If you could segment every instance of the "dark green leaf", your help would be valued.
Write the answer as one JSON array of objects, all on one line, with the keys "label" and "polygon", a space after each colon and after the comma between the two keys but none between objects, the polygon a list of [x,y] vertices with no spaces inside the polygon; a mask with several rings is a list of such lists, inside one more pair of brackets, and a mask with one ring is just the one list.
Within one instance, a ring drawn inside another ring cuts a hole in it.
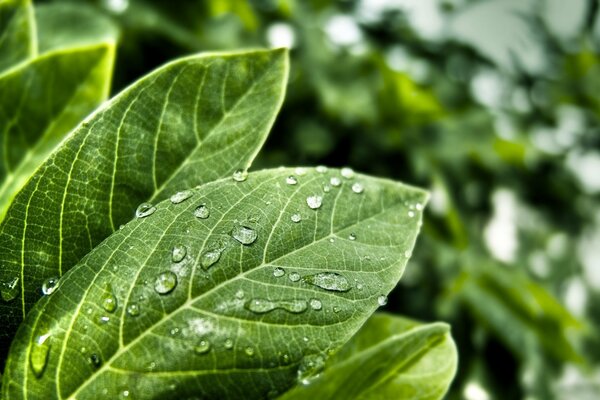
[{"label": "dark green leaf", "polygon": [[0,0],[0,72],[6,69],[30,58],[37,54],[35,24],[32,5],[29,0]]},{"label": "dark green leaf", "polygon": [[399,280],[421,225],[421,211],[428,196],[424,191],[387,180],[358,175],[344,179],[337,170],[303,171],[284,168],[253,173],[243,183],[230,178],[210,183],[143,210],[143,215],[113,234],[63,277],[55,293],[42,299],[29,314],[12,345],[3,386],[5,398],[76,398],[81,399],[114,398],[126,392],[136,399],[183,398],[255,399],[283,390],[319,371],[329,352],[342,346],[360,327]]}]

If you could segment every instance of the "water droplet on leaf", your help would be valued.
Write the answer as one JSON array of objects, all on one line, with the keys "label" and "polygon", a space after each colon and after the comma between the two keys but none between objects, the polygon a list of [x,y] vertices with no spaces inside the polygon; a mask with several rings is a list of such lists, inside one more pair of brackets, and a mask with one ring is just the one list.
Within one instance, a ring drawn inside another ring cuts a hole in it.
[{"label": "water droplet on leaf", "polygon": [[104,292],[101,299],[101,304],[103,309],[110,313],[114,313],[118,306],[117,300],[113,292],[111,284],[107,284]]},{"label": "water droplet on leaf", "polygon": [[295,185],[299,182],[297,180],[293,175],[292,177],[291,175],[286,178],[286,184],[291,185]]},{"label": "water droplet on leaf", "polygon": [[92,353],[89,358],[89,361],[95,368],[99,368],[100,367],[102,362],[100,357],[98,354],[94,353]]},{"label": "water droplet on leaf", "polygon": [[344,178],[349,179],[353,178],[354,177],[354,173],[353,169],[348,167],[345,167],[341,169],[341,174]]},{"label": "water droplet on leaf", "polygon": [[245,348],[245,354],[250,357],[253,357],[255,353],[254,348],[253,348],[249,346]]},{"label": "water droplet on leaf", "polygon": [[201,219],[205,219],[209,217],[210,215],[210,211],[206,204],[200,204],[194,211],[194,216],[197,218]]},{"label": "water droplet on leaf", "polygon": [[170,197],[170,200],[172,204],[178,204],[190,198],[193,194],[194,193],[190,190],[184,190],[186,191],[181,191],[174,194]]},{"label": "water droplet on leaf", "polygon": [[350,233],[348,237],[349,240],[354,241],[356,240],[356,234],[354,233]]},{"label": "water droplet on leaf", "polygon": [[239,169],[235,171],[232,176],[233,180],[237,182],[242,182],[246,180],[248,176],[248,172],[245,170]]},{"label": "water droplet on leaf", "polygon": [[174,290],[177,285],[177,277],[174,273],[170,271],[166,271],[159,274],[156,279],[154,285],[154,290],[159,294],[167,294]]},{"label": "water droplet on leaf", "polygon": [[241,225],[237,225],[232,229],[232,234],[233,238],[237,240],[240,243],[244,245],[249,245],[255,242],[258,236],[256,231],[252,228]]},{"label": "water droplet on leaf", "polygon": [[344,292],[349,291],[351,288],[349,281],[344,276],[337,273],[328,272],[319,273],[317,274],[304,276],[303,280],[308,283],[329,291],[333,291]]},{"label": "water droplet on leaf", "polygon": [[207,340],[200,340],[196,346],[194,348],[194,352],[197,354],[205,354],[210,350],[211,346],[209,341]]},{"label": "water droplet on leaf", "polygon": [[316,167],[316,171],[319,173],[325,173],[329,170],[328,169],[326,166],[320,165]]},{"label": "water droplet on leaf", "polygon": [[322,303],[320,300],[316,299],[311,299],[310,301],[310,305],[313,310],[317,310],[317,311],[322,309]]},{"label": "water droplet on leaf", "polygon": [[381,306],[385,306],[387,304],[388,300],[387,296],[383,295],[379,295],[381,296],[378,296],[377,301],[380,307]]},{"label": "water droplet on leaf", "polygon": [[321,207],[323,198],[321,197],[323,196],[315,195],[311,195],[313,196],[308,196],[306,200],[308,206],[312,209],[317,209]]},{"label": "water droplet on leaf", "polygon": [[302,167],[296,167],[295,170],[296,175],[302,176],[306,174],[307,172],[306,168]]},{"label": "water droplet on leaf", "polygon": [[364,190],[364,188],[362,184],[357,182],[352,185],[352,191],[355,193],[359,194],[363,192]]},{"label": "water droplet on leaf", "polygon": [[201,265],[204,270],[207,270],[216,263],[218,262],[224,249],[222,248],[216,248],[207,251],[201,255],[200,261]]},{"label": "water droplet on leaf", "polygon": [[280,267],[276,267],[273,271],[273,275],[276,277],[281,277],[285,274],[285,270],[284,269]]},{"label": "water droplet on leaf", "polygon": [[47,333],[46,334],[40,335],[35,338],[31,346],[29,359],[32,371],[37,378],[41,378],[48,362],[49,354],[51,347],[50,339],[52,334]]},{"label": "water droplet on leaf", "polygon": [[329,185],[325,184],[323,187],[323,191],[326,193],[330,192],[331,188]]},{"label": "water droplet on leaf", "polygon": [[19,292],[19,287],[17,286],[19,281],[19,277],[15,277],[6,281],[0,282],[0,295],[3,301],[7,302],[11,301],[16,298]]},{"label": "water droplet on leaf", "polygon": [[140,309],[139,305],[135,303],[132,303],[128,305],[127,310],[127,314],[134,317],[139,315],[140,313]]},{"label": "water droplet on leaf", "polygon": [[243,299],[245,296],[244,290],[240,289],[236,291],[235,296],[238,299]]},{"label": "water droplet on leaf", "polygon": [[187,250],[185,246],[175,246],[172,250],[172,260],[174,263],[178,263],[182,261],[186,256],[187,254]]},{"label": "water droplet on leaf", "polygon": [[302,218],[300,214],[296,213],[294,214],[292,214],[290,218],[292,222],[296,223],[301,222]]},{"label": "water droplet on leaf", "polygon": [[42,293],[45,295],[50,295],[58,288],[59,282],[59,278],[56,277],[52,277],[47,279],[43,282],[42,289]]},{"label": "water droplet on leaf", "polygon": [[307,309],[307,305],[306,301],[300,300],[286,300],[272,301],[267,299],[263,299],[257,298],[258,299],[253,299],[247,302],[244,306],[250,311],[260,314],[266,313],[272,311],[276,309],[281,309],[291,313],[302,313]]},{"label": "water droplet on leaf", "polygon": [[293,272],[289,274],[289,277],[290,281],[295,282],[299,281],[301,277],[297,272]]},{"label": "water droplet on leaf", "polygon": [[229,350],[233,348],[234,344],[232,339],[228,338],[224,341],[224,345],[225,349]]},{"label": "water droplet on leaf", "polygon": [[330,180],[330,184],[334,187],[339,187],[342,183],[341,179],[337,177],[332,177]]},{"label": "water droplet on leaf", "polygon": [[156,210],[156,207],[154,206],[150,203],[145,202],[145,203],[140,204],[136,210],[136,214],[135,212],[137,218],[143,218],[153,214]]}]

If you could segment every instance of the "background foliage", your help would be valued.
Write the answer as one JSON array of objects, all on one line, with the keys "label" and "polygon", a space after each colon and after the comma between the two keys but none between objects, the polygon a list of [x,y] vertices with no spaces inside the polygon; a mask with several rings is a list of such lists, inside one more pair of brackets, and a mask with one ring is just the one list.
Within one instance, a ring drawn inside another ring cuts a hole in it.
[{"label": "background foliage", "polygon": [[544,0],[314,1],[268,0],[147,1],[108,0],[88,2],[100,12],[113,17],[122,29],[112,92],[116,92],[146,72],[175,57],[198,51],[261,46],[291,46],[292,68],[286,103],[254,168],[292,164],[351,165],[358,170],[431,188],[433,195],[422,236],[399,287],[393,293],[385,310],[423,320],[444,320],[451,324],[460,356],[459,372],[448,397],[473,399],[504,398],[597,398],[600,388],[600,338],[600,257],[599,169],[600,67],[598,53],[600,22],[596,0]]}]

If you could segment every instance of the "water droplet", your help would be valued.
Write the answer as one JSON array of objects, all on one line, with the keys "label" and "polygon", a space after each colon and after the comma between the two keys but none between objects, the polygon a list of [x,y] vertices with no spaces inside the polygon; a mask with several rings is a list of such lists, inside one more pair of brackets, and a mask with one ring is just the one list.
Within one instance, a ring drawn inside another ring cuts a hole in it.
[{"label": "water droplet", "polygon": [[330,192],[331,188],[329,185],[325,184],[323,187],[323,191],[326,193]]},{"label": "water droplet", "polygon": [[364,190],[364,188],[362,184],[357,182],[352,185],[352,191],[355,193],[359,194],[363,192]]},{"label": "water droplet", "polygon": [[124,398],[128,398],[130,394],[129,390],[123,390],[121,393],[121,397]]},{"label": "water droplet", "polygon": [[334,306],[333,308],[333,312],[335,313],[339,313],[341,310],[341,308],[337,306]]},{"label": "water droplet", "polygon": [[112,313],[117,309],[118,305],[117,299],[114,295],[111,284],[107,284],[104,292],[101,299],[102,308],[107,312]]},{"label": "water droplet", "polygon": [[348,237],[349,240],[354,241],[356,240],[356,234],[354,233],[350,233]]},{"label": "water droplet", "polygon": [[34,374],[37,378],[41,378],[43,374],[47,364],[51,347],[50,339],[52,334],[47,333],[46,334],[40,335],[36,337],[31,346],[29,359],[31,368]]},{"label": "water droplet", "polygon": [[285,274],[285,270],[284,269],[280,267],[276,267],[273,271],[273,275],[276,277],[281,277]]},{"label": "water droplet", "polygon": [[143,218],[153,214],[156,210],[156,207],[154,206],[150,203],[145,202],[145,203],[140,204],[136,210],[135,214],[137,218]]},{"label": "water droplet", "polygon": [[302,219],[301,215],[298,213],[294,213],[296,214],[292,214],[290,218],[292,222],[297,223],[301,221]]},{"label": "water droplet", "polygon": [[245,296],[245,294],[243,290],[240,289],[236,291],[235,296],[238,299],[243,299]]},{"label": "water droplet", "polygon": [[329,291],[345,292],[350,290],[351,286],[347,279],[344,276],[337,273],[328,272],[319,273],[317,274],[304,276],[303,280],[308,283]]},{"label": "water droplet", "polygon": [[326,166],[320,165],[316,167],[316,171],[319,173],[325,173],[329,170],[328,169]]},{"label": "water droplet", "polygon": [[172,250],[172,260],[175,264],[180,262],[185,258],[187,254],[187,250],[185,246],[174,246]]},{"label": "water droplet", "polygon": [[314,310],[318,310],[317,311],[322,309],[322,303],[320,300],[316,299],[311,299],[309,303],[310,303],[310,307]]},{"label": "water droplet", "polygon": [[323,198],[321,197],[323,196],[315,195],[311,195],[313,196],[308,196],[306,200],[308,206],[312,209],[317,209],[321,207]]},{"label": "water droplet", "polygon": [[410,258],[412,254],[413,253],[409,250],[405,251],[404,255],[406,258]]},{"label": "water droplet", "polygon": [[379,295],[381,296],[378,296],[377,301],[380,307],[381,306],[385,306],[387,304],[388,300],[387,296],[383,295]]},{"label": "water droplet", "polygon": [[334,238],[330,238],[329,241],[330,243],[334,243],[335,241],[335,239]]},{"label": "water droplet", "polygon": [[297,272],[293,272],[289,274],[289,280],[293,282],[296,282],[300,280],[301,278],[300,274],[297,273]]},{"label": "water droplet", "polygon": [[235,171],[232,176],[233,180],[237,182],[242,182],[246,180],[248,176],[248,172],[245,170],[239,169]]},{"label": "water droplet", "polygon": [[307,305],[306,301],[300,300],[287,300],[271,301],[271,300],[256,298],[258,299],[253,299],[247,302],[244,306],[250,311],[260,314],[266,313],[272,311],[276,309],[281,309],[291,313],[302,313],[307,309]]},{"label": "water droplet", "polygon": [[286,179],[286,183],[289,185],[296,185],[298,182],[296,177],[289,175]]},{"label": "water droplet", "polygon": [[99,368],[100,367],[102,362],[100,357],[98,354],[94,353],[92,353],[89,358],[88,360],[95,368]]},{"label": "water droplet", "polygon": [[249,346],[245,348],[245,354],[250,357],[253,357],[255,353],[254,348],[253,348]]},{"label": "water droplet", "polygon": [[229,350],[233,348],[234,344],[232,339],[228,338],[224,341],[224,345],[225,349]]},{"label": "water droplet", "polygon": [[106,324],[110,321],[110,317],[106,316],[102,316],[99,318],[99,322],[102,324]]},{"label": "water droplet", "polygon": [[307,172],[306,168],[302,167],[296,167],[295,170],[296,175],[302,176],[306,174]]},{"label": "water droplet", "polygon": [[172,328],[169,333],[170,333],[171,336],[175,336],[179,334],[180,330],[179,328],[175,327],[176,328]]},{"label": "water droplet", "polygon": [[58,288],[59,284],[59,278],[55,277],[52,277],[47,279],[43,282],[42,289],[42,293],[45,295],[50,295]]},{"label": "water droplet", "polygon": [[200,340],[196,346],[194,348],[194,352],[197,354],[205,354],[210,350],[211,346],[210,342],[207,340]]},{"label": "water droplet", "polygon": [[291,359],[289,355],[290,354],[285,353],[281,353],[279,354],[280,362],[285,365],[286,365],[290,363]]},{"label": "water droplet", "polygon": [[240,243],[244,245],[249,245],[255,242],[258,236],[256,231],[252,228],[241,225],[237,225],[232,229],[232,234],[233,238],[237,240]]},{"label": "water droplet", "polygon": [[415,206],[416,210],[421,211],[422,211],[424,207],[423,208],[423,204],[419,203],[416,203]]},{"label": "water droplet", "polygon": [[200,204],[194,211],[194,215],[196,218],[203,219],[207,219],[210,215],[210,211],[207,205],[205,204]]},{"label": "water droplet", "polygon": [[174,290],[177,285],[177,277],[174,273],[170,271],[166,271],[159,274],[156,279],[154,284],[154,288],[157,293],[162,294],[167,294]]},{"label": "water droplet", "polygon": [[330,184],[334,187],[339,187],[342,183],[341,179],[337,177],[331,177],[330,182]]},{"label": "water droplet", "polygon": [[172,204],[178,204],[190,198],[193,194],[194,193],[190,190],[184,190],[186,191],[181,191],[174,194],[170,197],[170,200]]},{"label": "water droplet", "polygon": [[364,285],[359,283],[359,284],[356,285],[356,287],[358,290],[362,290],[364,287]]},{"label": "water droplet", "polygon": [[224,249],[222,248],[216,248],[207,251],[201,255],[200,261],[201,265],[204,270],[207,270],[216,263],[218,262]]},{"label": "water droplet", "polygon": [[308,385],[312,380],[318,376],[320,372],[324,369],[325,365],[325,360],[322,355],[316,354],[312,354],[306,356],[302,359],[297,372],[298,376],[298,380],[304,385]]},{"label": "water droplet", "polygon": [[353,169],[348,167],[345,167],[341,169],[341,174],[344,178],[349,179],[353,178],[354,177],[354,173]]},{"label": "water droplet", "polygon": [[408,211],[408,216],[409,218],[413,218],[415,215],[414,211]]},{"label": "water droplet", "polygon": [[0,282],[0,295],[3,301],[9,302],[16,298],[19,292],[19,288],[17,285],[19,281],[19,277],[15,277],[9,280]]},{"label": "water droplet", "polygon": [[139,305],[135,303],[132,303],[128,305],[127,310],[127,314],[134,317],[139,315],[140,313],[140,309]]}]

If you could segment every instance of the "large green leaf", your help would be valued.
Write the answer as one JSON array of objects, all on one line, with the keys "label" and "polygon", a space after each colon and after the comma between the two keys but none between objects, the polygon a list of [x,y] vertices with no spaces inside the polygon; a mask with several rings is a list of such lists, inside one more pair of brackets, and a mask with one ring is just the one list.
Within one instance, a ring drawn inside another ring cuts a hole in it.
[{"label": "large green leaf", "polygon": [[32,57],[37,54],[37,49],[35,27],[35,21],[33,15],[33,9],[30,0],[0,0],[0,72]]},{"label": "large green leaf", "polygon": [[457,354],[455,345],[450,335],[448,325],[441,323],[424,324],[384,313],[375,313],[351,340],[334,356],[329,359],[324,371],[320,376],[304,385],[299,385],[282,396],[279,400],[328,399],[397,399],[430,400],[441,399],[447,390],[455,374],[457,365]]},{"label": "large green leaf", "polygon": [[55,293],[42,299],[28,315],[11,348],[4,379],[4,399],[71,398],[83,399],[114,398],[125,393],[137,399],[184,398],[254,399],[272,395],[319,371],[328,353],[342,346],[360,327],[398,282],[416,239],[427,194],[421,190],[387,180],[358,175],[344,179],[338,170],[296,171],[284,168],[253,173],[243,183],[229,178],[180,193],[152,208],[142,207],[141,216],[113,234],[63,277]]},{"label": "large green leaf", "polygon": [[79,125],[63,144],[37,171],[15,198],[0,228],[0,280],[4,301],[0,301],[1,338],[11,335],[29,308],[41,295],[40,287],[45,279],[61,275],[117,228],[131,219],[138,204],[144,201],[162,199],[179,188],[191,187],[229,175],[235,170],[248,168],[265,139],[283,100],[287,75],[287,53],[282,50],[197,55],[170,63],[138,81],[113,99]]}]

